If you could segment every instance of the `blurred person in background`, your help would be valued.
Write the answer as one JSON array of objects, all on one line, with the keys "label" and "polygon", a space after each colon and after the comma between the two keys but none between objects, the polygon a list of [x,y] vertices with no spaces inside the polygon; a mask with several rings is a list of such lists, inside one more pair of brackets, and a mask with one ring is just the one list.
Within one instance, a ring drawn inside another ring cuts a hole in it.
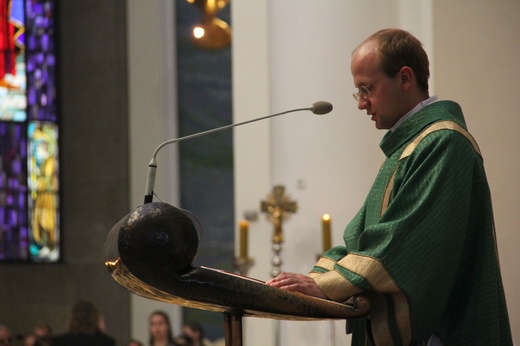
[{"label": "blurred person in background", "polygon": [[43,323],[38,323],[34,328],[32,333],[24,338],[24,346],[47,346],[51,345],[52,331],[51,327],[47,324]]},{"label": "blurred person in background", "polygon": [[184,345],[175,341],[173,337],[173,332],[168,314],[165,312],[160,310],[156,310],[150,314],[149,319],[149,336],[150,334],[149,343],[150,346],[173,346]]},{"label": "blurred person in background", "polygon": [[12,339],[10,331],[6,325],[0,324],[0,346],[11,346],[12,344]]},{"label": "blurred person in background", "polygon": [[183,335],[189,337],[192,341],[192,346],[208,346],[212,343],[205,338],[203,326],[197,322],[191,321],[184,324],[183,329]]},{"label": "blurred person in background", "polygon": [[132,339],[127,342],[126,346],[144,346],[141,342],[133,339]]},{"label": "blurred person in background", "polygon": [[101,331],[99,327],[100,323],[100,315],[98,310],[93,303],[83,300],[79,300],[72,309],[72,313],[69,322],[69,331],[65,333],[56,336],[52,338],[52,346],[115,346],[115,340],[110,336]]}]

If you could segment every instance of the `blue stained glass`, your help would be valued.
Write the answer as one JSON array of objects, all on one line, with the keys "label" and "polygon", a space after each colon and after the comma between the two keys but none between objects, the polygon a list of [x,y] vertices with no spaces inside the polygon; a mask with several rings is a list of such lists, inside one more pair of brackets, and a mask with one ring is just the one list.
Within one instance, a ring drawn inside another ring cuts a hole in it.
[{"label": "blue stained glass", "polygon": [[[58,163],[58,150],[57,141],[58,135],[56,97],[56,63],[53,13],[55,8],[54,0],[11,0],[10,12],[0,12],[9,16],[5,19],[14,30],[4,34],[6,38],[13,32],[12,40],[8,40],[8,47],[0,49],[0,59],[4,59],[8,68],[0,71],[0,261],[53,262],[59,260],[59,228]],[[52,189],[42,190],[41,182],[49,177],[43,177],[42,169],[51,174]],[[50,162],[45,156],[47,152],[51,157]],[[45,205],[51,205],[52,209],[45,209]],[[1,30],[8,26],[0,26]],[[0,17],[0,22],[5,18]]]},{"label": "blue stained glass", "polygon": [[[8,222],[13,225],[18,224],[18,221],[17,214],[16,210],[11,209],[9,212]],[[11,197],[13,197],[12,195]]]},{"label": "blue stained glass", "polygon": [[21,175],[23,173],[22,170],[22,166],[20,161],[18,160],[14,160],[12,163],[12,173],[16,175]]}]

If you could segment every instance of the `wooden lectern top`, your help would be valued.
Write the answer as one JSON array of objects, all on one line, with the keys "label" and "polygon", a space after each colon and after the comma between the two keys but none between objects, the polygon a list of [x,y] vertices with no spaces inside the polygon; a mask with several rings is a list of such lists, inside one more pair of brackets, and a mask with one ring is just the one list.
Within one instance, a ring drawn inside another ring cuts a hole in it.
[{"label": "wooden lectern top", "polygon": [[340,303],[329,300],[318,298],[265,285],[262,281],[215,269],[203,267],[195,267],[183,275],[172,275],[168,277],[163,276],[151,285],[132,274],[120,259],[113,262],[107,262],[106,265],[115,281],[133,293],[146,298],[187,307],[219,312],[232,312],[247,316],[289,320],[347,319],[366,315],[371,308],[368,299],[361,295],[353,297],[345,303]]}]

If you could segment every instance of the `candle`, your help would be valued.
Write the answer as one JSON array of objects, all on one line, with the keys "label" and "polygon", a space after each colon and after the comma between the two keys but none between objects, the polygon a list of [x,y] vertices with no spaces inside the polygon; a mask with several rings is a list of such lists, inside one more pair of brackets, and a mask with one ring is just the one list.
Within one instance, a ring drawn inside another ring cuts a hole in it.
[{"label": "candle", "polygon": [[239,225],[240,231],[240,258],[247,258],[248,256],[247,251],[248,253],[248,225],[249,225],[248,221],[244,220],[242,221],[241,221]]},{"label": "candle", "polygon": [[329,214],[324,214],[322,217],[322,228],[323,248],[323,253],[330,249],[332,247],[331,242],[331,224],[330,226],[331,219]]}]

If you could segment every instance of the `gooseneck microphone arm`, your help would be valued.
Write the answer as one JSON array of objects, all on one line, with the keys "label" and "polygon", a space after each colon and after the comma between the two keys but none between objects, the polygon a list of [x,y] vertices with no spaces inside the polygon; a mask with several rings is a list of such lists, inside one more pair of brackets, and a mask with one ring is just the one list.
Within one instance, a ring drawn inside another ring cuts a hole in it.
[{"label": "gooseneck microphone arm", "polygon": [[144,203],[150,203],[153,199],[153,191],[155,183],[155,179],[157,166],[156,157],[160,149],[167,145],[178,142],[202,136],[221,131],[238,126],[278,116],[289,113],[307,110],[312,111],[314,114],[321,115],[329,113],[333,108],[332,104],[326,101],[316,101],[311,107],[294,109],[246,121],[228,125],[209,130],[178,138],[168,140],[162,143],[155,149],[148,167],[148,171],[145,192]]}]

